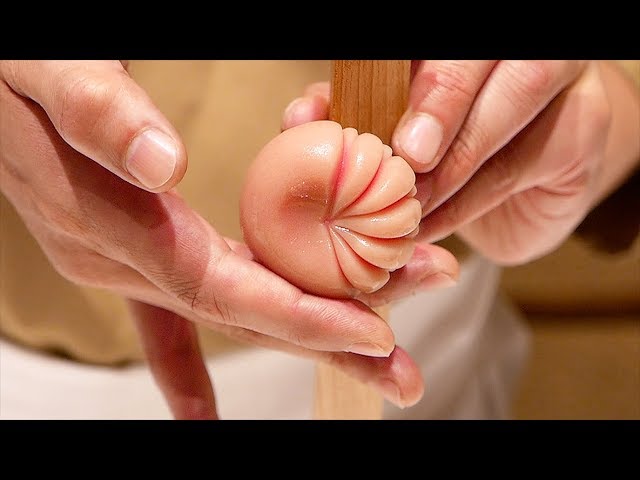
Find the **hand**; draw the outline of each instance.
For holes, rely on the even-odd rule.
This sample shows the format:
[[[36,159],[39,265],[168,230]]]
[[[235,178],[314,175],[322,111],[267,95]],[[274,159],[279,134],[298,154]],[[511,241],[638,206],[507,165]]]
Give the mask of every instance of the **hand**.
[[[144,348],[155,377],[176,418],[217,418],[213,392],[196,340],[195,321],[236,339],[328,362],[371,385],[397,405],[411,405],[421,397],[423,388],[419,369],[402,349],[394,347],[393,333],[383,320],[358,300],[341,301],[309,296],[258,264],[244,245],[224,238],[186,204],[174,188],[187,170],[186,152],[178,134],[118,61],[40,62],[1,61],[0,66],[0,189],[14,206],[54,266],[67,279],[80,285],[106,289],[130,299]],[[450,282],[457,272],[455,258],[440,248],[419,248],[403,274],[403,280],[361,300],[373,304],[405,294],[409,290]]]
[[[413,63],[409,106],[395,131],[392,143],[395,153],[406,159],[417,173],[418,198],[423,206],[423,218],[418,239],[432,243],[455,232],[479,252],[500,264],[519,264],[543,255],[558,246],[575,228],[593,206],[631,171],[640,154],[639,139],[638,94],[615,67],[605,62],[585,61],[422,61]],[[328,85],[314,84],[288,108],[282,124],[286,128],[307,121],[328,117]]]

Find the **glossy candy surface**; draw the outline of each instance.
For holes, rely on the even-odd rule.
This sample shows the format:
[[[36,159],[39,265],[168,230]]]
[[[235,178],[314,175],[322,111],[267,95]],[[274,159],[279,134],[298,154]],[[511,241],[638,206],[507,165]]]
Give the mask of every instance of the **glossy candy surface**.
[[[392,155],[391,148],[383,144],[379,138],[369,133],[360,134],[353,128],[343,129],[337,122],[319,121],[305,124],[287,130],[276,137],[263,148],[249,169],[241,200],[241,222],[244,239],[258,261],[287,280],[308,292],[336,298],[354,297],[359,291],[369,293],[378,290],[388,282],[391,272],[404,266],[412,255],[421,215],[421,206],[415,198],[415,173],[402,158]]]

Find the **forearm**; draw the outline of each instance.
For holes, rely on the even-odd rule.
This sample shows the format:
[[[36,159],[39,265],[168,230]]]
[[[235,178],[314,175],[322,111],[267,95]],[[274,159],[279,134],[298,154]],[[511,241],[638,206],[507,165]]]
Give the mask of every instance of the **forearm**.
[[[602,61],[600,65],[603,80],[611,106],[611,123],[605,149],[605,157],[601,171],[598,177],[598,184],[593,205],[594,207],[615,190],[637,170],[640,165],[640,62],[620,62]]]

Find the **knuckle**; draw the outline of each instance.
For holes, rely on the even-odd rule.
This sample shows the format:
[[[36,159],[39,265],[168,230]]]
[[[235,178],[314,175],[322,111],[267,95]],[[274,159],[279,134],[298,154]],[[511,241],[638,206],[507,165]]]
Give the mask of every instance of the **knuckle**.
[[[33,203],[41,218],[49,227],[58,232],[73,234],[79,225],[74,215],[69,212],[68,209],[54,201],[38,201]]]
[[[167,277],[163,282],[166,287],[172,295],[185,305],[191,311],[198,314],[206,313],[216,318],[216,322],[227,326],[234,327],[239,324],[239,320],[234,311],[226,300],[224,295],[219,292],[214,292],[205,299],[204,286],[202,280],[196,279],[181,279],[167,275]]]
[[[308,318],[311,316],[321,321],[297,322],[295,328],[288,331],[288,338],[290,342],[300,345],[307,345],[313,340],[317,338],[321,338],[326,335],[328,328],[328,323],[327,318],[329,313],[326,305],[314,302],[310,304],[309,299],[305,294],[301,293],[292,303],[292,314],[293,318]]]
[[[38,71],[41,66],[46,63],[46,61],[36,60],[2,60],[0,63],[0,77],[15,91],[21,95],[25,95],[25,83],[29,81],[25,76],[28,71]]]
[[[523,61],[506,62],[507,73],[502,86],[507,97],[516,107],[523,106],[528,110],[535,111],[539,109],[540,103],[551,98],[556,83],[558,78],[558,70],[559,66],[556,61],[527,60]]]
[[[209,311],[218,317],[218,321],[224,325],[231,327],[242,327],[239,317],[235,311],[223,297],[214,293],[211,297],[211,301],[210,303],[212,311]]]
[[[168,290],[172,294],[193,312],[199,314],[205,313],[215,318],[216,322],[228,326],[236,326],[240,324],[240,320],[233,306],[234,292],[238,292],[241,286],[235,276],[227,274],[227,269],[222,264],[226,255],[224,254],[211,266],[212,278],[205,275],[199,278],[191,276],[176,276],[174,271],[158,272],[159,280]],[[205,282],[209,285],[214,285],[215,289],[205,287]]]
[[[458,135],[451,146],[448,153],[451,159],[451,167],[454,172],[449,172],[453,178],[459,178],[467,175],[476,170],[481,160],[481,152],[483,152],[488,141],[487,136],[483,128],[475,125],[467,124],[462,127]]]
[[[419,74],[415,80],[425,85],[432,85],[429,89],[429,96],[431,100],[438,101],[453,99],[467,101],[472,101],[476,93],[473,82],[469,80],[470,76],[469,68],[467,62],[453,62],[437,63],[426,68],[423,72]]]
[[[122,84],[115,84],[94,74],[90,75],[83,73],[79,73],[74,69],[62,75],[60,79],[59,112],[59,126],[61,135],[65,140],[82,137],[91,137],[96,127],[100,125],[106,114],[118,100]]]
[[[97,228],[88,216],[83,216],[77,211],[55,202],[47,201],[34,202],[34,204],[41,219],[51,230],[66,237],[77,239],[82,239],[98,249],[104,240],[104,235],[97,234]]]
[[[0,63],[0,73],[7,84],[11,85],[14,89],[18,84],[18,77],[17,73],[18,69],[18,62],[27,62],[24,60],[20,61],[16,60],[2,60]]]
[[[170,292],[178,299],[186,305],[193,311],[196,311],[201,305],[202,287],[202,283],[199,279],[181,278],[170,275],[166,275],[165,283]]]
[[[557,77],[558,61],[548,61],[533,60],[519,63],[522,67],[519,71],[518,79],[522,89],[526,92],[530,92],[532,96],[538,97],[545,94],[554,86]]]
[[[210,296],[210,301],[202,302],[200,308],[206,310],[210,313],[218,317],[220,323],[229,326],[240,326],[240,321],[234,309],[231,305],[236,294],[241,291],[241,281],[233,274],[229,274],[229,269],[225,267],[225,262],[229,255],[229,251],[225,251],[214,263],[211,267],[213,277],[212,284],[216,287]]]
[[[50,261],[56,272],[69,282],[79,286],[89,286],[87,287],[99,286],[100,282],[96,281],[99,275],[95,275],[99,268],[97,255],[92,256],[87,252],[80,250],[76,247],[67,245],[49,245],[46,250]]]

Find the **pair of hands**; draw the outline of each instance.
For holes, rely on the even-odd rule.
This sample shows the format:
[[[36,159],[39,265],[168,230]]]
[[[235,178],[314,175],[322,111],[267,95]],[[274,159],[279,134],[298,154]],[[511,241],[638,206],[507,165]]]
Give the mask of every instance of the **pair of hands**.
[[[14,206],[56,269],[72,283],[111,290],[128,298],[154,376],[176,418],[217,418],[213,390],[199,349],[194,324],[200,323],[238,340],[281,350],[332,364],[373,387],[399,407],[419,401],[424,390],[419,368],[401,347],[395,347],[392,330],[369,308],[424,289],[455,283],[457,263],[447,251],[428,243],[456,232],[479,251],[501,264],[520,263],[545,253],[560,243],[594,204],[630,167],[603,174],[613,129],[609,128],[613,116],[606,82],[622,81],[614,68],[595,62],[550,61],[450,62],[414,62],[409,109],[397,129],[392,146],[419,173],[417,185],[425,216],[419,237],[423,240],[410,262],[380,291],[356,300],[334,300],[308,295],[258,264],[244,245],[223,237],[184,202],[175,188],[187,169],[187,154],[177,132],[130,76],[121,61],[1,61],[0,66],[0,188]],[[315,84],[285,110],[283,128],[327,117],[328,85]]]

